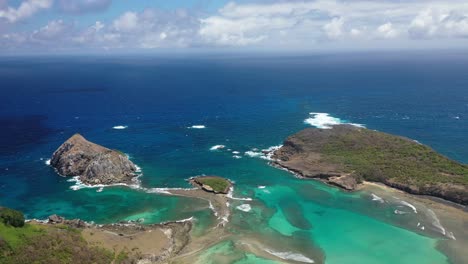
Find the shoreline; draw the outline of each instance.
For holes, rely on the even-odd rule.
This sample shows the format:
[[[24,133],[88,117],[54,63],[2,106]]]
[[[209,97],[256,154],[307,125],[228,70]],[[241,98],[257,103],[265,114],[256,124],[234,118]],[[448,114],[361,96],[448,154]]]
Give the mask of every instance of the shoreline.
[[[346,192],[352,192],[359,191],[363,189],[367,186],[373,186],[382,188],[388,191],[397,191],[404,194],[409,195],[413,197],[418,197],[423,198],[430,201],[452,207],[465,212],[468,212],[468,206],[451,201],[439,197],[423,194],[417,194],[406,192],[406,191],[386,184],[381,182],[377,182],[363,181],[357,184],[356,188],[353,190],[349,190],[344,188],[339,185],[331,183],[328,181],[318,177],[308,177],[304,176],[300,172],[284,166],[273,160],[274,161],[267,163],[271,166],[278,169],[286,171],[291,174],[295,177],[299,179],[308,180],[313,180],[318,181],[327,185],[327,186],[334,187]]]

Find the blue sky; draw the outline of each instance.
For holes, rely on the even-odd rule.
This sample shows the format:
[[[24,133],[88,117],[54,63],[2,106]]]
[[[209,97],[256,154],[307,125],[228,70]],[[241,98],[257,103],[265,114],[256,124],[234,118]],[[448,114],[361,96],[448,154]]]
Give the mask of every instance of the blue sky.
[[[392,0],[244,0],[234,1],[212,0],[11,0],[0,0],[0,54],[32,53],[145,52],[192,50],[212,51],[217,50],[262,50],[295,51],[401,49],[447,49],[468,47],[468,1],[454,0],[412,0],[408,1]]]

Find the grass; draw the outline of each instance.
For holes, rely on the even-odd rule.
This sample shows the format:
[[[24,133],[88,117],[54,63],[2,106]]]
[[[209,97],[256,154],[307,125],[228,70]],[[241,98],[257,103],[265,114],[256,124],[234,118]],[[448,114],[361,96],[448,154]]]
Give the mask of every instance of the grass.
[[[17,228],[5,225],[0,222],[0,263],[4,264],[29,263],[60,264],[65,263],[104,264],[113,263],[128,263],[128,254],[119,254],[117,255],[110,251],[99,247],[90,246],[83,238],[80,230],[64,226],[49,226],[33,224],[27,224],[21,228]]]
[[[225,191],[230,185],[229,181],[225,179],[218,177],[205,177],[207,178],[200,177],[202,178],[198,178],[197,181],[205,185],[210,185],[208,186],[212,187],[215,192],[225,192]]]
[[[39,235],[45,233],[45,230],[41,227],[29,224],[25,224],[24,227],[17,228],[0,223],[0,238],[4,240],[11,249],[15,249],[25,244],[27,240]]]
[[[450,183],[455,184],[468,185],[468,166],[451,160],[439,154],[427,146],[412,141],[407,139],[375,131],[362,129],[364,130],[356,130],[345,134],[341,134],[328,141],[323,147],[322,152],[325,158],[334,163],[344,164],[345,168],[350,172],[353,172],[364,179],[374,181],[382,181],[386,179],[395,179],[399,182],[420,186],[428,184],[441,183]]]

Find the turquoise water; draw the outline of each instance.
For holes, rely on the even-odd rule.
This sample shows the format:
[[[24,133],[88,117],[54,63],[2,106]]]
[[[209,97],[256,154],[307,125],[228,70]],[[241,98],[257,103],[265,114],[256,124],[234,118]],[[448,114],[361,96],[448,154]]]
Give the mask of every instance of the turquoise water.
[[[468,238],[465,220],[451,221],[444,211],[433,209],[447,234],[452,231],[457,241],[443,235],[429,207],[400,194],[377,193],[385,201],[373,200],[372,191],[347,193],[314,181],[297,180],[290,173],[269,166],[268,161],[248,154],[280,144],[289,135],[311,125],[304,123],[310,112],[326,112],[339,121],[363,124],[369,128],[410,137],[431,146],[445,155],[463,162],[468,161],[466,138],[468,130],[468,78],[466,71],[468,60],[466,55],[454,56],[419,54],[404,56],[378,56],[374,54],[365,60],[360,56],[312,56],[284,58],[189,58],[179,59],[157,58],[41,58],[2,59],[0,66],[1,97],[9,99],[0,105],[0,119],[5,128],[0,133],[0,204],[24,211],[28,218],[43,219],[52,214],[104,223],[133,220],[140,220],[147,224],[195,217],[194,236],[201,237],[218,222],[205,201],[164,195],[151,188],[189,188],[186,178],[197,175],[219,175],[235,181],[234,196],[253,200],[231,200],[231,219],[225,229],[229,236],[196,255],[200,263],[209,260],[215,263],[306,263],[312,260],[318,263],[466,263],[466,253],[453,248],[463,248]],[[142,169],[141,188],[114,187],[73,190],[74,183],[58,176],[45,162],[59,145],[77,131],[92,141],[125,152]],[[248,203],[252,209],[247,213],[236,208]],[[209,150],[213,145],[226,145],[224,149],[217,151]],[[205,125],[206,129],[191,129],[191,125]],[[112,128],[119,125],[129,126],[121,131]],[[416,205],[417,213],[409,206],[401,201]]]

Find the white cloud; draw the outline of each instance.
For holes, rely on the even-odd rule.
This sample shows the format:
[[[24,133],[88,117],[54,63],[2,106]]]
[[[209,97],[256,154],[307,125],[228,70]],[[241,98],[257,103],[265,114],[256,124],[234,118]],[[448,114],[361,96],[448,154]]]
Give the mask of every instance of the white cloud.
[[[62,45],[66,48],[115,49],[144,49],[202,47],[235,47],[293,49],[336,48],[359,47],[405,47],[405,45],[422,46],[426,43],[437,43],[441,47],[457,43],[468,44],[468,2],[464,0],[423,0],[401,1],[381,0],[377,1],[363,0],[339,0],[293,1],[270,0],[257,3],[238,3],[232,2],[209,14],[187,9],[169,10],[147,9],[140,12],[126,11],[113,19],[104,21],[97,21],[81,28],[76,24],[56,19],[45,26],[34,31],[19,33],[14,30],[3,30],[0,19],[1,47],[11,46],[24,47],[37,46],[37,48]],[[17,8],[7,7],[0,1],[0,17],[11,23],[32,16],[40,10],[50,7],[52,0],[26,0]],[[68,11],[61,7],[63,11],[74,13],[90,12],[106,6],[111,0],[55,0],[60,5],[67,5]]]
[[[126,12],[114,21],[113,24],[114,28],[118,31],[129,32],[134,30],[137,29],[138,25],[138,17],[136,13],[134,12]]]
[[[395,29],[392,23],[388,22],[379,26],[377,29],[377,36],[383,38],[387,39],[391,39],[397,37],[399,33],[398,30]]]
[[[65,24],[63,20],[53,20],[48,23],[48,24],[33,32],[32,37],[33,39],[40,40],[56,40],[57,37],[61,37],[66,31],[68,26]]]
[[[21,3],[18,8],[8,6],[6,9],[0,10],[0,18],[4,18],[11,23],[15,23],[16,22],[32,16],[39,11],[43,9],[47,9],[52,6],[53,0],[28,0]]]
[[[341,18],[333,18],[332,21],[324,25],[323,29],[328,37],[328,38],[333,39],[337,39],[343,36],[343,28],[344,22],[343,18],[339,17]]]
[[[413,38],[433,38],[468,37],[468,5],[463,8],[452,9],[442,6],[430,7],[420,11],[416,17],[411,22],[409,29],[410,36]]]

